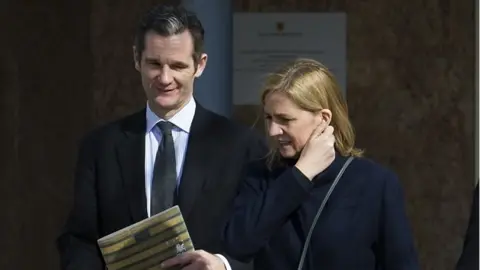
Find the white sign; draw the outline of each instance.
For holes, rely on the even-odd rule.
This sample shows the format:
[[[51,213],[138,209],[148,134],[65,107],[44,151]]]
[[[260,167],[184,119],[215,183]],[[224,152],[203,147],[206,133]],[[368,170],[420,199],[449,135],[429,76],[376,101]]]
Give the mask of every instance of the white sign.
[[[260,104],[260,93],[262,84],[266,75],[288,61],[300,57],[316,59],[328,67],[336,77],[344,95],[346,94],[346,13],[235,13],[233,29],[233,104],[238,105],[245,105]]]

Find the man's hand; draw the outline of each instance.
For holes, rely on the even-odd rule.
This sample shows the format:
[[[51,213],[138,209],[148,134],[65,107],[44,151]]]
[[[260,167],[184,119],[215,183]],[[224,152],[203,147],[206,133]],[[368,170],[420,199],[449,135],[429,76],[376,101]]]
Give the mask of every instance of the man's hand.
[[[216,256],[202,250],[187,252],[169,259],[162,263],[162,268],[168,268],[174,266],[182,266],[181,270],[226,270],[225,266],[222,260]]]

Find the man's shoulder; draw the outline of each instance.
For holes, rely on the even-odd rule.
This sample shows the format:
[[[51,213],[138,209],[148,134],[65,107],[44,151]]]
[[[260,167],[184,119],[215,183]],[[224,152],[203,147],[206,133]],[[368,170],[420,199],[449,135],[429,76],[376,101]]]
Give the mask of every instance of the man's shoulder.
[[[220,135],[232,138],[260,139],[262,137],[260,132],[253,127],[240,122],[234,119],[227,118],[227,117],[206,109],[204,109],[207,116],[208,114],[209,122],[208,127],[216,136],[220,136]]]
[[[212,135],[215,139],[218,144],[236,144],[240,147],[248,146],[250,147],[265,148],[267,144],[265,136],[257,129],[252,125],[250,126],[234,119],[230,119],[222,115],[212,113],[212,120],[209,128]]]
[[[122,117],[99,125],[90,130],[83,136],[83,140],[95,141],[112,140],[121,133],[130,131],[133,132],[140,132],[145,125],[145,109],[140,110]]]
[[[234,119],[229,118],[225,116],[204,108],[202,113],[203,113],[208,116],[210,123],[210,125],[214,125],[222,129],[227,130],[233,132],[245,132],[250,133],[255,132],[253,128],[245,124]]]

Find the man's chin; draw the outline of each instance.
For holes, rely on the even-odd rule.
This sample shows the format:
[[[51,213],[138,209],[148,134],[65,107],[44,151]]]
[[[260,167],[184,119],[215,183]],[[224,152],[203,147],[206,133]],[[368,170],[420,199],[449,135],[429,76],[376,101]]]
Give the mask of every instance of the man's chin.
[[[160,109],[167,110],[175,109],[179,106],[178,102],[179,103],[177,99],[165,97],[156,97],[153,101],[154,105]]]

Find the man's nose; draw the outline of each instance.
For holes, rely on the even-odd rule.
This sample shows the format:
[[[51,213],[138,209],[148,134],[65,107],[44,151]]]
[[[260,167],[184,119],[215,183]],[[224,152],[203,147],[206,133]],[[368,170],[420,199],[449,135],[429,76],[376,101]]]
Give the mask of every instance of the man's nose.
[[[164,85],[170,84],[172,82],[173,78],[172,73],[171,75],[171,70],[167,67],[165,68],[163,68],[161,72],[157,77],[158,82],[159,82]]]

